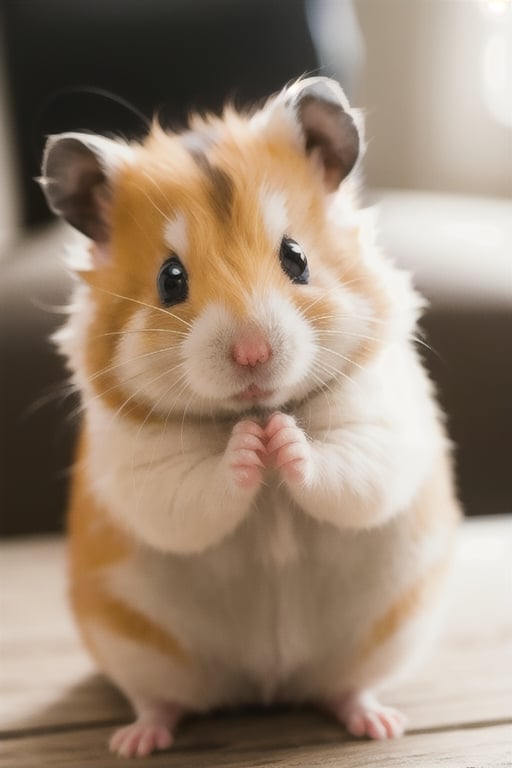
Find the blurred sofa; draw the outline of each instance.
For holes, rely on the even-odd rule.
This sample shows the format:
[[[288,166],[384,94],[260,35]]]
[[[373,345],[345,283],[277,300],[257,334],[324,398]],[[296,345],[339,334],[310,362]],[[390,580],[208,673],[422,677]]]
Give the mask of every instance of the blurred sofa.
[[[438,390],[440,400],[446,412],[448,429],[454,443],[460,493],[466,512],[475,515],[511,513],[512,509],[512,468],[510,444],[512,427],[512,199],[443,194],[439,193],[378,190],[372,195],[380,209],[380,242],[397,263],[411,271],[416,285],[430,303],[421,324],[426,345],[419,348]]]
[[[74,436],[78,421],[76,396],[65,396],[66,371],[47,339],[62,320],[62,308],[69,296],[70,280],[60,260],[68,233],[65,225],[51,221],[40,191],[34,183],[45,133],[82,128],[137,136],[144,130],[144,117],[125,106],[124,97],[149,116],[157,104],[169,125],[180,125],[191,107],[218,109],[228,95],[242,104],[270,94],[291,78],[317,67],[320,53],[305,3],[300,0],[245,0],[244,4],[231,0],[87,0],[65,4],[56,0],[4,0],[0,16],[6,47],[7,114],[11,124],[12,160],[20,190],[20,221],[0,249],[0,535],[57,530],[62,527]],[[509,512],[512,490],[508,442],[512,433],[512,362],[511,349],[512,293],[510,266],[512,204],[506,200],[373,189],[367,201],[380,203],[380,241],[397,262],[414,271],[417,284],[431,302],[423,324],[429,347],[421,349],[448,415],[448,426],[457,448],[460,492],[469,515]],[[121,95],[121,101],[111,101],[102,89]],[[93,90],[76,91],[75,84],[94,85]],[[343,62],[331,70],[343,79]]]

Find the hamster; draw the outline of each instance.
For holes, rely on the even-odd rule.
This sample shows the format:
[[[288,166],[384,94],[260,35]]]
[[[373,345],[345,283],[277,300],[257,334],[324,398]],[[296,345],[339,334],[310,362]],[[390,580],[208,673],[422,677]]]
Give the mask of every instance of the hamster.
[[[424,304],[408,277],[377,249],[370,212],[358,207],[359,166],[364,147],[362,119],[334,80],[317,76],[296,81],[252,111],[192,117],[185,131],[172,134],[155,125],[142,143],[127,143],[94,135],[70,133],[49,137],[43,160],[42,185],[50,207],[86,237],[77,266],[77,286],[67,322],[56,336],[82,397],[83,417],[72,483],[69,514],[69,571],[71,603],[83,640],[100,667],[132,703],[136,720],[112,735],[110,749],[121,756],[143,756],[169,747],[183,715],[250,703],[313,703],[330,712],[353,736],[386,739],[403,733],[405,716],[380,702],[375,693],[415,655],[432,627],[460,513],[452,478],[451,449],[432,387],[415,348],[414,330]]]

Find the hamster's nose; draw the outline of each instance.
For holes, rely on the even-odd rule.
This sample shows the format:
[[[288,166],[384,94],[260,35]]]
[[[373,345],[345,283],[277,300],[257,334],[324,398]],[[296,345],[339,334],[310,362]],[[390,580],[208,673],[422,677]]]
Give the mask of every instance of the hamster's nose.
[[[270,343],[265,335],[261,332],[254,331],[239,338],[234,344],[231,350],[231,356],[234,362],[241,366],[246,366],[255,367],[260,364],[267,362],[270,358],[272,354],[272,349]]]

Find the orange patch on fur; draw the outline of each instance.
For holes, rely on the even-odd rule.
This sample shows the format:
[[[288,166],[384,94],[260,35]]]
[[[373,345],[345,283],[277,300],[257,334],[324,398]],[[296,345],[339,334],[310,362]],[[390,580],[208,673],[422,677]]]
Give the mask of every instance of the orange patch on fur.
[[[87,573],[113,564],[128,557],[136,546],[129,536],[120,527],[110,520],[106,512],[92,495],[88,487],[88,481],[85,471],[85,461],[87,449],[86,434],[82,433],[79,440],[75,466],[73,473],[68,519],[69,543],[69,562],[72,579],[81,578]]]
[[[447,451],[439,460],[432,474],[428,485],[418,497],[414,505],[411,516],[411,533],[417,539],[434,533],[437,527],[448,528],[451,534],[447,537],[451,543],[457,525],[462,518],[462,512],[455,493],[450,455]]]
[[[397,599],[373,625],[361,643],[357,652],[356,663],[363,661],[396,633],[405,623],[413,618],[437,591],[448,568],[454,543],[456,529],[461,517],[461,512],[454,493],[449,457],[443,455],[408,513],[412,540],[431,536],[444,542],[444,547],[437,560],[408,588]]]
[[[75,610],[84,629],[84,634],[87,643],[95,655],[101,660],[101,651],[95,647],[95,643],[91,639],[87,624],[92,620],[100,624],[115,634],[123,636],[134,642],[151,648],[181,663],[187,663],[191,660],[189,655],[177,639],[151,619],[121,600],[110,595],[105,591],[88,584],[84,584],[82,589],[75,588],[72,592],[72,599]]]
[[[404,591],[397,601],[376,621],[360,645],[353,663],[361,663],[389,639],[409,620],[413,617],[428,600],[429,596],[433,595],[438,587],[447,568],[449,560],[445,556],[441,561],[437,562],[408,589]]]
[[[189,657],[178,641],[149,618],[117,598],[109,595],[105,588],[102,570],[130,557],[136,545],[132,540],[108,515],[89,490],[84,468],[87,446],[86,434],[81,435],[76,463],[74,471],[68,522],[69,533],[68,546],[71,603],[85,642],[91,652],[101,661],[101,651],[97,649],[88,629],[89,620],[94,619],[112,631],[171,656],[177,661],[186,661]]]

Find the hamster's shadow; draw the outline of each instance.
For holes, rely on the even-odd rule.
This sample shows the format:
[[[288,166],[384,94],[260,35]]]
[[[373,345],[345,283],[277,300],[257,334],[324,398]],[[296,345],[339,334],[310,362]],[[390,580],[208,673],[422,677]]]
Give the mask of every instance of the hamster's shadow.
[[[72,684],[50,703],[40,708],[33,707],[29,714],[17,720],[10,720],[7,729],[2,728],[2,734],[12,738],[25,733],[36,734],[43,734],[51,732],[62,732],[128,722],[132,714],[128,703],[116,688],[109,684],[107,680],[99,673],[93,673]]]
[[[312,707],[255,707],[233,710],[221,710],[205,715],[189,716],[179,727],[173,747],[165,755],[165,766],[174,767],[172,755],[176,755],[176,766],[181,765],[179,756],[197,754],[199,760],[208,760],[208,765],[221,765],[225,755],[227,765],[238,765],[249,759],[251,765],[267,765],[266,761],[284,750],[340,743],[351,739],[337,722]],[[71,686],[55,701],[24,719],[18,726],[14,722],[7,735],[13,737],[19,734],[60,734],[91,730],[91,742],[99,740],[98,747],[104,746],[108,731],[131,721],[133,715],[129,705],[122,695],[99,674],[92,674]],[[251,758],[258,759],[260,763],[254,763]]]

